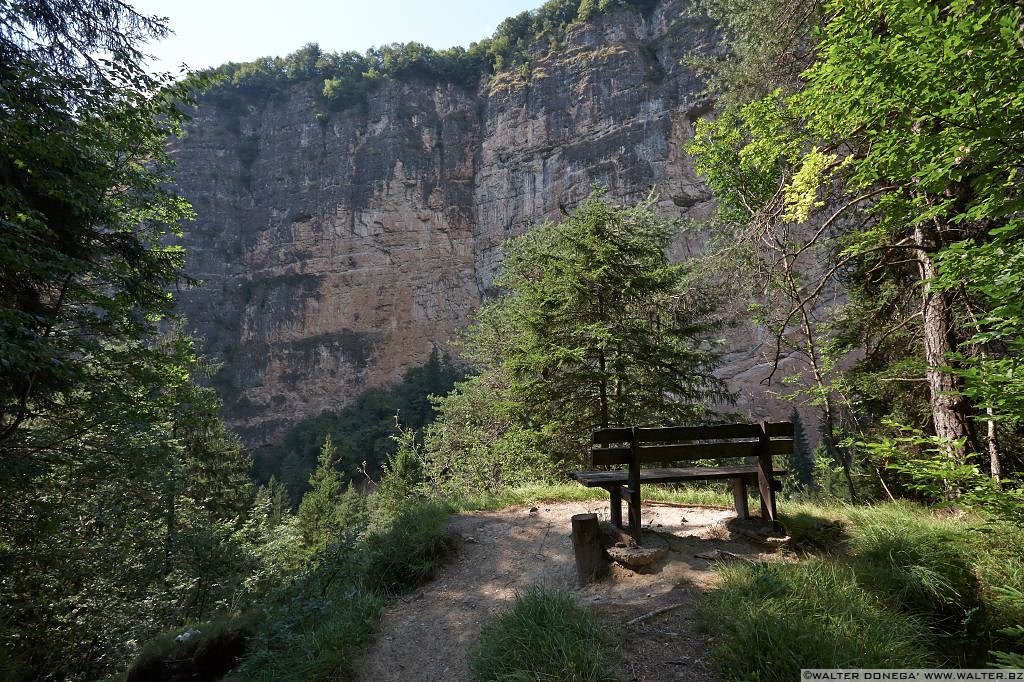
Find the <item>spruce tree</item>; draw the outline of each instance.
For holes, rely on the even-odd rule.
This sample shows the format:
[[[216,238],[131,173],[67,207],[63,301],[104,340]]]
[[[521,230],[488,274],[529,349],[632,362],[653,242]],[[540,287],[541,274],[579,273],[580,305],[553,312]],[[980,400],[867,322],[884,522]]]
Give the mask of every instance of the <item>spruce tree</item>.
[[[713,297],[691,280],[685,264],[670,262],[666,251],[676,233],[674,226],[656,215],[654,196],[634,206],[616,206],[605,199],[602,191],[595,191],[562,223],[547,223],[508,243],[503,275],[496,281],[506,294],[484,307],[470,336],[470,355],[483,371],[498,369],[508,381],[508,396],[522,406],[528,426],[550,435],[554,449],[568,456],[593,428],[621,425],[695,423],[705,414],[711,402],[729,399],[723,385],[712,373],[718,357],[710,335],[716,328]]]
[[[299,529],[305,545],[310,548],[318,549],[329,544],[344,527],[343,520],[338,518],[338,507],[343,488],[341,476],[337,469],[338,459],[337,451],[329,435],[326,436],[320,451],[317,468],[309,478],[310,488],[303,497],[298,510]]]

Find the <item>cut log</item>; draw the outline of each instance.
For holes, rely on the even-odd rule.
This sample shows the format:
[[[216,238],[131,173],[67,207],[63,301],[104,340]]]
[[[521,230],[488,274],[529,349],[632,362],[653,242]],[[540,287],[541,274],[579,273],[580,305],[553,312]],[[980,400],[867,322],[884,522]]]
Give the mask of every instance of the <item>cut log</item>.
[[[571,534],[579,580],[581,585],[586,585],[600,579],[607,570],[607,563],[604,557],[601,539],[602,538],[597,515],[592,513],[574,515],[571,519],[572,534]]]

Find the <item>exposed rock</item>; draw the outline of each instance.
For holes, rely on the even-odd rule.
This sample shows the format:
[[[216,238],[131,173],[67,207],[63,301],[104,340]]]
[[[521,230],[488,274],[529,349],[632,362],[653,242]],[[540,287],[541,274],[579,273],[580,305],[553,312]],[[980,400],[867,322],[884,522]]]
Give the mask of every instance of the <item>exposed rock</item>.
[[[658,534],[649,531],[642,534],[642,541],[638,544],[634,541],[631,545],[627,543],[620,543],[606,548],[606,552],[612,560],[634,570],[638,570],[648,566],[666,557],[669,551],[669,543]]]
[[[203,287],[180,293],[181,306],[209,355],[224,365],[213,381],[225,401],[226,416],[251,447],[274,443],[297,420],[346,406],[365,389],[397,381],[406,370],[424,364],[433,349],[452,350],[452,338],[493,290],[504,240],[571,209],[599,182],[616,198],[634,202],[655,188],[665,217],[699,219],[710,215],[712,199],[683,149],[697,119],[711,110],[696,73],[681,64],[684,55],[718,50],[715,30],[706,20],[689,16],[683,0],[663,0],[648,14],[628,10],[572,27],[557,49],[534,45],[531,73],[501,72],[474,91],[437,83],[388,81],[370,95],[366,108],[328,114],[308,87],[295,86],[284,95],[240,111],[201,104],[185,135],[172,146],[182,191],[200,216],[187,232],[188,273],[206,282]],[[731,331],[731,349],[721,374],[741,396],[737,410],[751,417],[787,417],[789,410],[758,384],[770,370],[757,333],[743,326]],[[690,232],[672,247],[675,258],[700,250],[701,236]]]

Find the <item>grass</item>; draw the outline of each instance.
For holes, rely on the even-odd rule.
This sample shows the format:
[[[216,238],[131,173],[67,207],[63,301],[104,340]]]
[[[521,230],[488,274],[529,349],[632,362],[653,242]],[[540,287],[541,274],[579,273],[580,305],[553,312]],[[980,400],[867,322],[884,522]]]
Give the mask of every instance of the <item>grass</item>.
[[[603,634],[593,613],[580,605],[566,592],[536,587],[518,597],[509,609],[483,628],[480,642],[472,653],[471,668],[476,678],[485,682],[543,680],[594,682],[615,679],[610,662],[613,658],[613,647]]]
[[[608,493],[602,488],[588,488],[576,483],[554,484],[539,483],[504,490],[497,493],[468,494],[449,500],[453,511],[492,510],[515,506],[553,501],[569,502],[608,501]],[[732,493],[723,486],[660,486],[648,485],[643,488],[643,501],[669,502],[667,503],[733,507]],[[758,508],[756,498],[751,498],[752,509]]]
[[[723,569],[723,583],[701,606],[698,615],[705,626],[714,630],[725,642],[715,650],[715,658],[729,680],[798,680],[800,668],[903,668],[930,667],[936,660],[927,655],[927,629],[912,618],[890,610],[878,599],[859,588],[854,571],[847,566],[831,561],[810,558],[797,564],[766,563]]]
[[[1013,527],[987,533],[979,519],[942,518],[927,509],[908,503],[884,504],[866,507],[787,504],[782,520],[803,558],[794,562],[777,561],[723,568],[721,585],[699,607],[704,628],[719,635],[715,655],[727,679],[794,680],[802,667],[986,667],[998,660],[990,651],[1021,652],[1023,642],[1003,630],[1024,623],[1024,601],[1013,596],[1024,587],[1024,533]]]

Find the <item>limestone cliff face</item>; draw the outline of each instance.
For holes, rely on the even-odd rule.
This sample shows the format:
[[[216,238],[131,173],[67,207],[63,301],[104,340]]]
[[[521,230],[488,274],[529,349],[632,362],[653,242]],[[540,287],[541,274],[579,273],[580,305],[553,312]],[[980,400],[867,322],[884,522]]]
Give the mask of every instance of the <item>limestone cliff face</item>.
[[[180,294],[181,307],[211,356],[225,363],[214,381],[224,398],[227,416],[251,446],[275,442],[290,424],[326,409],[341,409],[364,389],[397,380],[405,370],[423,364],[434,348],[445,350],[494,286],[504,240],[573,207],[598,182],[622,200],[637,200],[655,188],[665,216],[699,218],[710,214],[710,196],[681,147],[692,135],[694,121],[709,110],[696,75],[679,62],[688,53],[718,49],[710,24],[685,15],[682,0],[664,0],[649,14],[624,12],[571,28],[561,46],[535,45],[531,72],[503,71],[475,91],[429,83],[387,81],[371,94],[365,109],[329,115],[308,88],[295,87],[285,96],[239,112],[201,104],[185,136],[174,144],[180,187],[200,216],[187,232],[188,272],[205,284]],[[736,333],[724,372],[754,417],[778,411],[761,398],[758,341],[749,331]],[[701,246],[680,241],[677,257]]]

